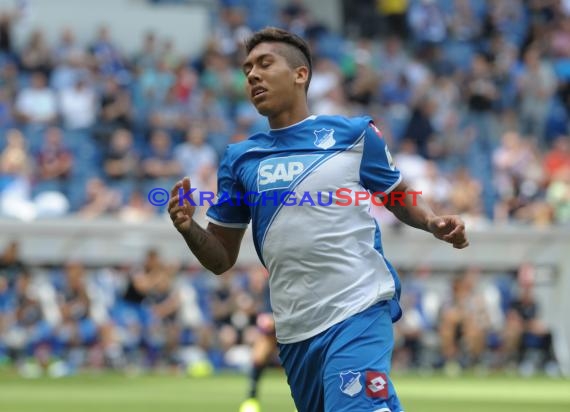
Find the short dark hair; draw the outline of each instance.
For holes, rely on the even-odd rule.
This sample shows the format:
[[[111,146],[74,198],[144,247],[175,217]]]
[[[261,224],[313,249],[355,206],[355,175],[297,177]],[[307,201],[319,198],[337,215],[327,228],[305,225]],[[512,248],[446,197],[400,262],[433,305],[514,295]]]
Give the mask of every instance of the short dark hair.
[[[305,89],[308,90],[312,75],[312,62],[310,49],[307,42],[297,35],[282,29],[274,27],[267,27],[254,33],[250,38],[245,41],[245,48],[248,55],[257,45],[267,42],[280,43],[286,45],[279,53],[284,57],[291,68],[296,68],[300,66],[306,66],[309,72],[307,82]]]

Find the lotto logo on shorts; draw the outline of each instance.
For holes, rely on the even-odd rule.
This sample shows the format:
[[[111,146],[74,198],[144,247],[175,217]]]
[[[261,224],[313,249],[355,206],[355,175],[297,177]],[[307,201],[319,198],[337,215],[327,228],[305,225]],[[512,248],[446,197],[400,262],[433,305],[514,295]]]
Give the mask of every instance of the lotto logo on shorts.
[[[388,379],[385,373],[370,371],[366,371],[366,392],[367,396],[374,398],[382,398],[386,399],[389,397],[388,390]]]

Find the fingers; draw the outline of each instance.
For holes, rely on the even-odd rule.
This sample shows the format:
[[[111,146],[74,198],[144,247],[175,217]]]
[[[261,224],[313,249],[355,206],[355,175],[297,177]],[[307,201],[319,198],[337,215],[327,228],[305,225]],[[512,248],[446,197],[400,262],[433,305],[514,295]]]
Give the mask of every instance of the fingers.
[[[459,244],[453,244],[453,247],[457,249],[463,249],[469,246],[469,241],[465,240],[463,243]]]
[[[179,193],[179,188],[182,187],[182,181],[178,181],[173,187],[171,190],[170,195],[171,195],[171,199]]]
[[[185,193],[187,193],[189,192],[191,188],[191,184],[190,179],[189,177],[184,177],[182,181],[182,186],[183,188]]]
[[[180,205],[178,205],[179,199],[177,195],[175,196],[173,195],[169,201],[168,206],[169,213],[170,212],[172,212],[173,208]]]
[[[180,202],[180,188],[183,194],[188,194],[190,191],[191,183],[189,177],[185,177],[176,183],[172,188],[170,193],[171,197],[168,204],[168,209],[172,219],[173,219],[179,211],[183,213],[187,212],[186,208],[188,205],[188,200],[183,198],[183,202]],[[189,197],[193,198],[191,192]]]
[[[443,216],[436,224],[437,232],[436,237],[442,240],[452,244],[454,248],[459,249],[465,248],[469,246],[469,242],[466,237],[465,229],[465,225],[461,218],[457,216]]]
[[[460,236],[465,236],[465,227],[462,223],[458,225],[451,231],[451,232],[443,236],[443,239],[447,241],[452,239],[457,238]]]
[[[177,215],[179,216],[173,219],[173,224],[177,227],[186,222],[190,219],[190,217],[186,215]]]

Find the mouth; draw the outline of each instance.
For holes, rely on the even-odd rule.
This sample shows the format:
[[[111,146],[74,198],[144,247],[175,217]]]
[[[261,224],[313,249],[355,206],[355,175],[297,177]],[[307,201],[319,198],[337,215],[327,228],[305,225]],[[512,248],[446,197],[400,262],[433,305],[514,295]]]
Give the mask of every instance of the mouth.
[[[252,99],[255,99],[263,95],[267,92],[267,89],[264,88],[260,86],[255,86],[251,91],[251,95]]]

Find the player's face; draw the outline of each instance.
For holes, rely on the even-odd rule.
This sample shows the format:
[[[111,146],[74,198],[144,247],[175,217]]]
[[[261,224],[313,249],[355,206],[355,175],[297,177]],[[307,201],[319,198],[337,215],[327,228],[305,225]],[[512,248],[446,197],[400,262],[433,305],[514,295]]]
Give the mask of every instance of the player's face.
[[[290,67],[284,57],[277,52],[280,45],[277,43],[261,43],[252,50],[247,57],[243,65],[243,70],[247,78],[246,88],[246,92],[249,98],[260,114],[270,117],[279,113],[285,110],[292,105],[295,99],[296,91],[296,87],[299,83],[298,71]]]

